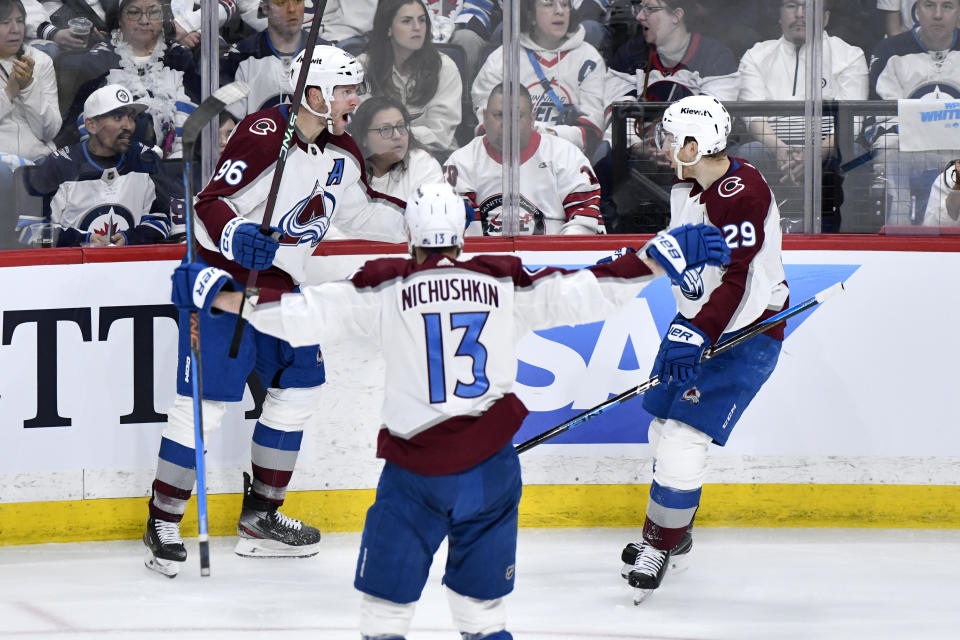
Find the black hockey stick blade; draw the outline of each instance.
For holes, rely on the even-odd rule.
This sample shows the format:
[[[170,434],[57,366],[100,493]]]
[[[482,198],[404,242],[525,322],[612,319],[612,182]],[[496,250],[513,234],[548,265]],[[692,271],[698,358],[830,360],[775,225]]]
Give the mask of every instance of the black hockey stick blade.
[[[733,336],[719,343],[705,353],[700,361],[704,361],[723,353],[751,338],[764,332],[798,314],[806,311],[845,290],[843,283],[839,282],[816,294],[811,298],[780,312],[761,322],[746,328]],[[548,441],[598,415],[659,385],[661,381],[656,375],[640,384],[619,394],[563,423],[527,440],[516,446],[517,453],[522,453],[538,445]]]

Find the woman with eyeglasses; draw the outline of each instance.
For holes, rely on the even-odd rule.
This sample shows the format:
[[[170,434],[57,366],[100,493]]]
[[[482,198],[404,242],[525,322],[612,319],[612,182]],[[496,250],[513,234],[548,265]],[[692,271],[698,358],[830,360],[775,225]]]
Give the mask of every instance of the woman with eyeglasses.
[[[739,90],[738,59],[727,46],[714,38],[691,30],[688,25],[697,7],[697,0],[643,0],[632,5],[638,26],[636,35],[619,48],[611,61],[606,88],[606,104],[626,100],[670,102],[692,95],[708,94],[724,101],[735,101]]]
[[[606,65],[598,50],[584,40],[585,32],[571,8],[571,0],[521,0],[519,79],[533,97],[536,128],[538,132],[556,135],[572,143],[589,156],[600,141],[604,107],[604,80]],[[480,121],[491,90],[503,81],[503,46],[491,53],[477,75],[470,94]]]
[[[83,132],[77,130],[82,121],[82,109],[85,100],[93,91],[108,84],[119,84],[129,88],[136,100],[147,105],[149,109],[138,118],[134,139],[148,146],[154,145],[160,148],[164,158],[181,158],[181,128],[187,117],[200,101],[200,76],[193,56],[187,48],[164,39],[165,29],[164,12],[160,0],[121,0],[106,18],[111,31],[110,41],[96,46],[81,62],[82,67],[72,71],[90,79],[80,87],[64,120],[64,127],[56,139],[60,145],[74,143]]]
[[[364,66],[370,96],[387,96],[403,104],[410,113],[412,130],[424,148],[444,158],[455,146],[454,134],[461,120],[461,105],[462,85],[460,71],[449,57],[438,50],[434,42],[431,23],[425,6],[421,0],[382,0],[378,6],[366,51],[358,58]]]
[[[365,158],[368,184],[376,191],[405,201],[410,199],[420,185],[444,182],[439,162],[422,148],[410,126],[411,118],[403,104],[393,98],[377,95],[361,104],[352,117],[349,130]]]

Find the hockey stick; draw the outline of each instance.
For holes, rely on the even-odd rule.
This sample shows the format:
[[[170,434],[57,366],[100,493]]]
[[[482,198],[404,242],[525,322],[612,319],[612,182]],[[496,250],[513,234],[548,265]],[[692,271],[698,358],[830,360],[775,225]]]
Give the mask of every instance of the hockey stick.
[[[274,171],[261,223],[260,232],[268,236],[270,225],[287,159],[288,150],[292,146],[296,123],[305,92],[305,86],[317,39],[322,16],[326,8],[327,0],[321,0],[313,6],[315,11],[311,23],[311,27],[304,48],[304,62],[300,68],[291,106],[287,125]],[[238,314],[229,352],[231,358],[237,357],[242,336],[246,321],[243,316],[243,306]],[[250,269],[244,291],[244,306],[252,293],[258,276],[258,270]]]
[[[186,253],[187,261],[191,263],[196,262],[196,252],[193,213],[193,198],[195,191],[192,163],[195,144],[201,132],[227,105],[243,98],[249,93],[249,88],[244,82],[234,82],[218,89],[191,113],[183,125],[182,142],[184,166]],[[202,389],[199,320],[196,310],[189,313],[190,347],[190,378],[192,385],[195,443],[195,461],[197,476],[198,536],[201,576],[210,576],[209,540],[207,514],[207,500],[205,480],[204,434],[202,416]]]
[[[838,282],[807,300],[778,313],[763,321],[747,328],[719,343],[704,353],[701,362],[717,356],[755,336],[766,331],[790,318],[811,308],[844,290],[843,282]],[[559,435],[579,425],[611,408],[619,405],[659,385],[661,381],[659,377],[655,376],[640,384],[578,415],[573,418],[538,435],[516,446],[516,452],[522,453]]]

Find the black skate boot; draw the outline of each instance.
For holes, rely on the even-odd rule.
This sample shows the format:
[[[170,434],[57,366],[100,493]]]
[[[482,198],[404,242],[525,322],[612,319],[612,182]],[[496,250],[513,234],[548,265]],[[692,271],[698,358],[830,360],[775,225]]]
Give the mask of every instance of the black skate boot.
[[[692,549],[692,528],[688,528],[684,533],[679,543],[671,550],[670,565],[670,570],[675,573],[683,571],[688,568],[689,553]],[[633,569],[636,558],[644,542],[637,543],[631,542],[626,545],[623,550],[621,555],[621,559],[623,563],[621,570],[621,576],[626,580]]]
[[[235,549],[235,554],[246,557],[309,557],[318,553],[321,535],[318,529],[304,524],[298,520],[290,518],[279,512],[276,504],[253,497],[249,473],[244,473],[244,495],[242,511],[237,526],[239,540]]]
[[[149,516],[143,541],[148,550],[144,561],[146,567],[170,578],[175,578],[186,559],[187,553],[180,534],[179,523],[162,520]]]
[[[671,552],[657,549],[651,545],[644,543],[636,557],[633,569],[628,576],[628,583],[635,589],[634,596],[634,604],[638,605],[654,590],[658,588],[668,568]]]

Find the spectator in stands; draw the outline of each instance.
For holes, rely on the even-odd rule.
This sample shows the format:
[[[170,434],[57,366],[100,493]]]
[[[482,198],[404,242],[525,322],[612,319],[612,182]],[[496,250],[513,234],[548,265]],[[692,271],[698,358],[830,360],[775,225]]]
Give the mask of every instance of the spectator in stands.
[[[521,146],[519,187],[521,191],[518,231],[520,235],[560,234],[571,235],[604,233],[604,225],[599,211],[600,189],[588,160],[576,146],[557,136],[539,134],[534,128],[534,113],[530,93],[521,86],[516,107],[519,111],[517,135]],[[444,168],[447,181],[468,200],[478,215],[479,223],[471,223],[468,234],[499,235],[503,232],[502,125],[504,116],[503,87],[501,83],[492,89],[482,115],[485,133],[450,155]]]
[[[467,72],[469,77],[474,77],[488,47],[502,42],[502,0],[463,0],[463,4],[455,20],[455,30],[449,41],[463,48],[467,58]],[[606,22],[606,14],[616,0],[572,0],[572,6],[580,23],[584,28],[584,40],[592,45],[606,57],[606,50],[610,47],[611,34]]]
[[[147,109],[147,105],[134,99],[127,88],[114,84],[95,90],[84,103],[84,119],[89,138],[45,157],[31,172],[30,187],[38,193],[51,196],[49,221],[61,228],[57,246],[150,244],[164,240],[169,234],[171,195],[160,175],[160,158],[151,150],[132,139],[136,116]],[[40,220],[21,218],[20,227]]]
[[[111,28],[111,41],[97,46],[85,58],[82,68],[75,71],[93,79],[81,86],[65,118],[64,128],[58,137],[58,144],[68,144],[78,139],[79,116],[85,101],[97,88],[109,84],[121,84],[131,91],[135,99],[147,105],[149,110],[138,118],[134,139],[148,146],[157,145],[165,158],[179,158],[181,154],[181,126],[200,100],[200,76],[194,58],[188,49],[175,43],[166,43],[163,38],[163,9],[159,0],[120,0],[117,6],[108,16],[108,24]]]
[[[619,48],[611,62],[606,84],[606,104],[624,100],[671,102],[690,95],[709,94],[724,102],[736,100],[739,91],[738,62],[730,49],[714,38],[690,31],[687,26],[687,16],[696,8],[695,0],[646,0],[642,3],[633,4],[639,28],[635,36]]]
[[[235,45],[221,61],[220,67],[221,83],[240,80],[250,86],[250,93],[244,98],[228,106],[227,110],[237,123],[247,115],[261,109],[291,102],[296,78],[289,77],[293,59],[305,46],[307,32],[303,29],[304,13],[304,0],[261,0],[260,7],[266,17],[267,25],[265,30],[247,37]],[[317,44],[329,44],[319,39]]]
[[[913,11],[916,0],[876,0],[876,7],[883,14],[884,20],[885,32],[888,37],[892,37],[911,30],[915,26],[916,22]]]
[[[199,1],[189,0],[174,0],[169,3],[173,17],[172,25],[176,42],[190,49],[194,49],[200,44],[201,22],[201,14]],[[217,4],[218,20],[219,27],[223,27],[235,14],[240,1],[236,2],[232,0],[218,0]],[[246,5],[256,4],[248,2],[241,2]]]
[[[367,50],[359,58],[365,68],[365,79],[370,90],[369,95],[391,97],[405,105],[412,118],[412,131],[425,149],[443,158],[455,147],[454,135],[461,118],[462,81],[459,70],[450,58],[438,50],[433,40],[432,27],[422,0],[382,0],[377,9]]]
[[[28,40],[38,39],[36,46],[43,49],[51,58],[56,58],[60,53],[83,52],[95,44],[106,39],[107,31],[104,20],[105,16],[104,4],[99,0],[89,0],[78,3],[64,3],[57,0],[47,0],[42,3],[38,0],[25,0],[27,36]],[[75,17],[84,17],[92,22],[89,35],[85,38],[73,34],[68,27],[68,21]]]
[[[539,132],[558,136],[570,142],[587,155],[592,154],[600,141],[602,128],[605,64],[597,50],[584,40],[585,31],[571,15],[570,0],[521,0],[519,80],[534,98],[535,126]],[[490,54],[474,81],[471,94],[473,105],[478,115],[487,103],[491,89],[503,80],[503,49],[502,45]]]
[[[26,12],[21,0],[0,0],[0,78],[4,84],[0,99],[0,152],[4,167],[0,172],[8,178],[11,174],[6,165],[18,166],[31,163],[56,149],[52,141],[62,122],[59,111],[56,79],[52,58],[28,44],[24,44]]]
[[[804,100],[806,93],[806,71],[810,63],[806,41],[806,12],[804,0],[781,0],[779,21],[782,37],[758,43],[744,54],[739,65],[740,83],[739,101]],[[788,117],[745,118],[749,132],[755,141],[743,145],[732,153],[741,155],[755,164],[770,181],[778,200],[783,220],[802,219],[802,194],[779,201],[786,195],[779,186],[801,184],[803,179],[804,119],[798,116]],[[866,100],[868,92],[868,70],[862,50],[824,32],[822,42],[822,98],[826,100]],[[825,116],[822,121],[823,182],[824,186],[822,219],[824,231],[839,232],[840,205],[843,201],[842,180],[838,172],[839,163],[834,141],[833,119]],[[830,23],[830,2],[824,1],[824,28]]]
[[[411,199],[420,185],[443,182],[443,175],[439,162],[421,147],[411,126],[411,117],[402,103],[388,96],[378,96],[369,99],[360,105],[352,117],[349,129],[352,136],[357,143],[366,161],[367,183],[375,190],[404,201]]]
[[[882,40],[873,50],[869,67],[871,99],[893,100],[904,99],[960,99],[960,31],[957,27],[960,16],[960,3],[956,0],[918,0],[915,11],[918,24],[911,31]],[[924,172],[944,165],[952,155],[950,151],[930,151],[900,152],[899,147],[899,128],[895,121],[879,121],[875,126],[867,126],[865,140],[878,153],[874,167],[878,174],[885,174],[890,205],[886,214],[887,224],[918,224],[923,213],[914,203],[926,193],[914,193],[910,181]]]
[[[924,226],[960,226],[960,158],[950,162],[942,174],[938,175],[931,188],[923,222]]]

